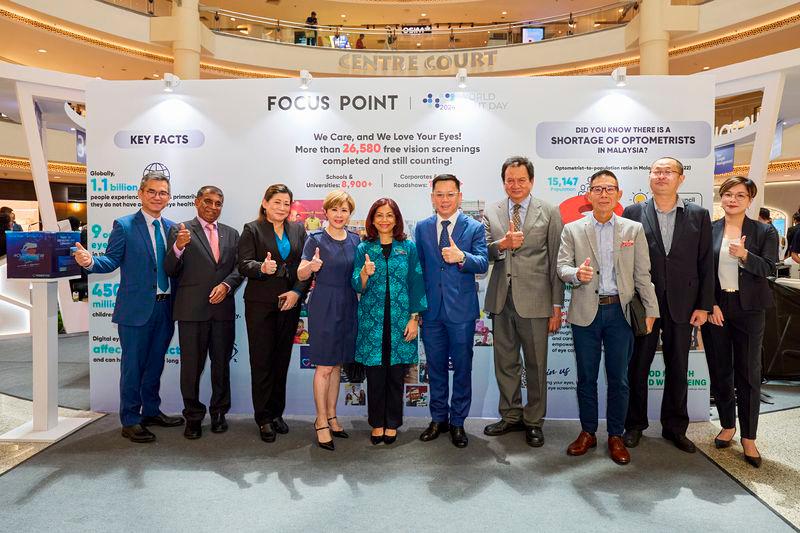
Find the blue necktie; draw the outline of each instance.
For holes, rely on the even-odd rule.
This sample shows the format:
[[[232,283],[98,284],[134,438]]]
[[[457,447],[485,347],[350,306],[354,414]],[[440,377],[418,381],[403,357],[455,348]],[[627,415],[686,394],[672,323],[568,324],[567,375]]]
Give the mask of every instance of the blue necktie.
[[[450,220],[445,220],[441,221],[442,229],[440,236],[439,243],[440,250],[450,245],[449,239],[450,237],[448,233],[447,229],[450,224]]]
[[[159,289],[163,292],[169,291],[169,280],[167,275],[163,268],[163,264],[166,250],[164,240],[161,231],[161,225],[159,220],[153,220],[152,224],[155,229],[156,258],[157,262],[157,284]]]

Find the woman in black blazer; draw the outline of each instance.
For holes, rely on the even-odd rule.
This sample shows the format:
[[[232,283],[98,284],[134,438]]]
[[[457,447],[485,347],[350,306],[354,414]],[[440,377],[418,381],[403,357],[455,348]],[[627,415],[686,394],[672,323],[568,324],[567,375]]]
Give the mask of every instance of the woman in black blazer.
[[[259,427],[261,439],[267,442],[274,442],[277,433],[287,434],[288,427],[282,417],[285,406],[286,383],[294,336],[300,315],[300,304],[311,284],[307,281],[298,281],[297,272],[307,234],[302,224],[287,221],[293,197],[288,187],[282,184],[275,184],[267,188],[259,210],[258,219],[245,224],[239,242],[239,272],[248,279],[244,294],[246,323],[250,357],[252,392],[255,420]]]
[[[726,216],[712,223],[712,239],[715,267],[715,301],[712,312],[702,330],[711,380],[711,389],[716,401],[722,430],[715,439],[716,448],[729,448],[736,431],[736,411],[737,405],[741,432],[741,439],[745,460],[754,467],[760,467],[761,458],[755,443],[760,404],[761,366],[761,348],[765,325],[765,309],[773,305],[772,292],[766,278],[773,275],[777,256],[777,233],[773,227],[748,218],[745,213],[757,194],[757,187],[750,179],[736,176],[728,179],[720,187],[721,204]]]

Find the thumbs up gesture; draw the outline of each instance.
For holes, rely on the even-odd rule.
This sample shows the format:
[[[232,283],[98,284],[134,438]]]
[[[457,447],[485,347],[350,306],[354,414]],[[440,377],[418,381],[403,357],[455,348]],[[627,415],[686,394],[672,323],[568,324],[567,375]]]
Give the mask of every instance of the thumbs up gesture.
[[[189,230],[187,230],[184,223],[180,223],[175,244],[179,250],[183,250],[190,241],[191,239],[191,234]]]
[[[734,241],[729,244],[729,248],[728,252],[732,257],[736,257],[744,261],[747,257],[747,251],[745,245],[746,236],[742,235],[739,242]]]
[[[317,247],[314,255],[312,259],[309,264],[310,264],[310,268],[312,272],[317,272],[323,267],[323,262],[320,258],[320,251],[318,247]]]
[[[522,246],[524,239],[524,235],[522,231],[519,231],[512,218],[509,224],[509,228],[500,244],[501,249],[516,249]]]
[[[270,275],[274,274],[277,270],[277,262],[271,259],[271,252],[268,252],[264,261],[261,265],[261,272],[265,274]]]
[[[92,262],[92,257],[91,253],[86,250],[79,242],[76,242],[75,245],[77,249],[74,255],[76,263],[82,267],[87,268],[91,266]]]
[[[361,270],[361,274],[369,277],[375,273],[375,263],[371,261],[369,255],[365,253],[365,262]]]
[[[449,246],[442,248],[442,256],[444,261],[450,264],[459,263],[464,260],[465,254],[457,247],[451,235],[449,239],[450,243]]]
[[[584,283],[590,282],[593,279],[594,271],[593,267],[590,266],[591,260],[592,259],[588,258],[578,267],[577,276],[578,280]]]

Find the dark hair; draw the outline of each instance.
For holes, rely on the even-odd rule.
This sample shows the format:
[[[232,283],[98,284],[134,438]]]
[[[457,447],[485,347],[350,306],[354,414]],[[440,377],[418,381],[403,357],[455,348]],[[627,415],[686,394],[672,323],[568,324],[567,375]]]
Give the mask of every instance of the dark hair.
[[[671,160],[675,162],[678,168],[679,175],[683,175],[684,173],[684,165],[677,159],[673,157],[667,156],[663,157],[661,157],[654,161],[653,162],[650,166],[650,170],[652,171],[652,169],[656,162],[663,159],[667,159]]]
[[[204,195],[209,193],[217,195],[224,199],[224,195],[221,189],[215,186],[211,185],[207,185],[200,188],[197,193],[196,198],[200,198]]]
[[[378,233],[374,223],[374,218],[377,211],[381,206],[389,205],[393,212],[396,220],[395,226],[393,230],[393,239],[399,241],[403,241],[407,238],[404,232],[404,221],[398,205],[393,199],[384,197],[376,200],[370,208],[365,223],[365,228],[367,240],[374,241],[378,239]]]
[[[11,215],[7,212],[0,212],[0,231],[3,231],[11,229]]]
[[[269,201],[271,198],[277,194],[288,194],[290,198],[290,202],[294,201],[293,200],[293,194],[287,186],[283,184],[274,184],[269,186],[266,190],[264,194],[263,200]],[[266,212],[263,206],[259,206],[258,221],[266,221]]]
[[[438,174],[432,181],[432,189],[435,189],[437,183],[449,181],[453,181],[456,185],[456,189],[460,191],[460,186],[461,182],[457,178],[455,175],[449,174]]]
[[[153,180],[166,182],[168,187],[168,192],[171,190],[170,179],[164,172],[160,171],[147,171],[142,177],[140,183],[139,190],[144,190],[144,188],[148,182]]]
[[[1,208],[0,206],[0,214],[8,214],[10,215],[13,211],[14,210],[10,207],[6,206],[2,206]]]
[[[771,213],[769,209],[762,206],[759,210],[759,217],[765,220],[769,220],[771,217]]]
[[[529,180],[533,181],[534,175],[534,169],[533,165],[529,159],[525,157],[521,156],[512,156],[505,160],[502,166],[501,171],[501,180],[504,184],[505,178],[505,172],[508,167],[512,167],[523,166],[526,168],[528,174]]]
[[[798,212],[793,213],[792,217],[793,221],[795,221],[800,222],[800,211],[796,211]]]
[[[740,184],[745,186],[751,199],[755,198],[757,194],[757,187],[755,183],[748,178],[741,176],[734,176],[736,177],[731,177],[725,180],[720,187],[719,191],[720,197],[722,195],[733,187]],[[769,212],[767,209],[767,217],[769,216]]]
[[[594,180],[602,176],[607,176],[613,178],[618,186],[619,184],[618,179],[615,174],[611,171],[607,169],[603,169],[596,172],[589,177],[589,185],[591,186]]]

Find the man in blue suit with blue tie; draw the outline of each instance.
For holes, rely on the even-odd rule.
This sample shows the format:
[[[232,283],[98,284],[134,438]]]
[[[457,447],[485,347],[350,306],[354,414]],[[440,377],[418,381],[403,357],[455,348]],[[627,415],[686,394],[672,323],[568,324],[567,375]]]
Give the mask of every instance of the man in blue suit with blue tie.
[[[449,431],[452,443],[459,448],[467,447],[468,439],[463,426],[471,405],[471,376],[475,323],[480,313],[475,275],[486,273],[488,269],[488,253],[483,225],[459,211],[462,199],[459,180],[453,174],[440,174],[433,179],[431,197],[436,214],[418,223],[415,232],[415,240],[422,267],[429,308],[422,313],[421,337],[425,347],[430,389],[430,408],[432,421],[419,439],[426,442],[435,439],[442,433]],[[449,399],[448,357],[454,364],[452,395]]]
[[[170,427],[183,425],[183,418],[169,417],[160,411],[159,385],[165,361],[165,354],[173,334],[171,281],[163,268],[168,234],[174,223],[162,217],[161,213],[170,201],[170,185],[168,177],[160,172],[148,172],[142,178],[138,194],[142,204],[141,210],[115,220],[105,254],[94,257],[78,243],[75,256],[77,263],[92,273],[108,273],[120,268],[120,281],[112,321],[117,324],[121,348],[120,411],[123,437],[137,443],[152,442],[156,436],[145,427],[152,425]]]

